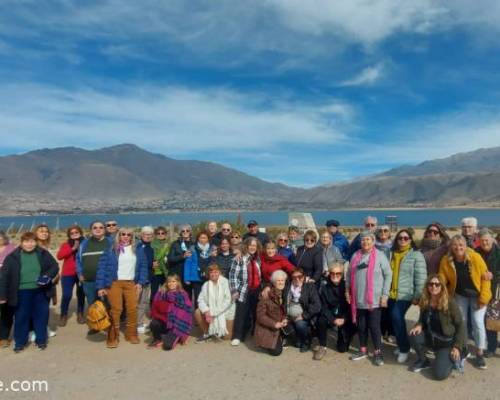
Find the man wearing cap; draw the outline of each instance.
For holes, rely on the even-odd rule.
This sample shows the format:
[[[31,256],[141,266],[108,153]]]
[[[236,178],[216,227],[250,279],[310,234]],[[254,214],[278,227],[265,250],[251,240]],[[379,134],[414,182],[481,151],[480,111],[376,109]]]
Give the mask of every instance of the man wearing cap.
[[[267,234],[259,231],[259,227],[258,222],[254,220],[250,220],[247,225],[248,231],[248,232],[244,234],[243,239],[243,241],[250,237],[255,237],[261,244],[263,246],[270,241],[270,240]]]
[[[333,219],[326,221],[326,226],[328,230],[332,237],[332,244],[339,249],[344,260],[348,260],[349,247],[349,243],[346,237],[340,232],[338,228],[340,224],[337,220]]]

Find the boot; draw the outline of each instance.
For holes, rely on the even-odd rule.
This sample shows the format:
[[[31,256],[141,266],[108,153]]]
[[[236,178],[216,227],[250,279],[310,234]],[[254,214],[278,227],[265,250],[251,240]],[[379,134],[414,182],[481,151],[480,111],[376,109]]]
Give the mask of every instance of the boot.
[[[67,315],[61,315],[60,317],[59,326],[61,327],[65,327],[67,323]]]
[[[86,322],[86,320],[82,312],[79,312],[77,315],[77,323],[80,324],[85,324]]]
[[[140,342],[140,340],[137,333],[137,326],[135,325],[133,326],[127,326],[125,337],[125,340],[132,344],[139,344]]]
[[[119,341],[119,328],[112,325],[109,329],[108,331],[107,342],[107,347],[110,348],[114,348],[118,347]]]

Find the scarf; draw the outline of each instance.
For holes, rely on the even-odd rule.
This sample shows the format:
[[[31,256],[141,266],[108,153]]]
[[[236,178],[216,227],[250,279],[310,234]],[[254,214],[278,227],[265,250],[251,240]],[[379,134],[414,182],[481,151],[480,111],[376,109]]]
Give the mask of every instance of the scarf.
[[[400,266],[402,261],[407,255],[411,248],[410,244],[406,244],[408,245],[403,246],[398,250],[393,252],[392,258],[390,263],[393,274],[392,276],[392,280],[390,292],[390,298],[395,300],[397,299],[399,278]]]
[[[187,340],[192,326],[192,303],[187,293],[183,290],[178,290],[174,291],[170,291],[160,294],[166,297],[166,300],[169,304],[169,312],[167,316],[167,330],[171,330],[183,342]]]
[[[209,258],[210,254],[210,243],[203,245],[198,242],[197,245],[197,246],[199,250],[199,254],[201,258],[205,259]]]
[[[131,246],[131,244],[127,245],[124,245],[123,242],[119,242],[118,247],[118,253],[121,254],[125,253],[125,247]]]
[[[251,256],[249,263],[247,264],[248,284],[248,288],[252,290],[257,289],[260,285],[260,267],[255,257]]]
[[[363,254],[362,250],[358,250],[354,255],[351,265],[350,281],[351,283],[350,290],[352,319],[356,324],[357,310],[357,299],[356,276],[357,268],[364,254]],[[369,260],[367,274],[367,289],[365,295],[365,300],[369,306],[373,305],[374,289],[374,272],[376,260],[376,249],[377,248],[373,247],[369,255]]]
[[[423,240],[422,238],[420,249],[421,247],[422,252],[430,250],[434,250],[440,247],[442,243],[442,240],[440,239],[435,240],[433,239],[424,238]]]
[[[291,297],[291,301],[295,303],[298,303],[300,299],[302,289],[303,285],[299,286],[296,286],[292,284],[290,290],[292,296]]]
[[[221,276],[216,284],[210,280],[205,284],[206,286],[208,301],[208,305],[210,314],[213,318],[208,331],[209,335],[214,335],[218,337],[226,336],[228,333],[226,321],[226,315],[232,306],[228,280]]]

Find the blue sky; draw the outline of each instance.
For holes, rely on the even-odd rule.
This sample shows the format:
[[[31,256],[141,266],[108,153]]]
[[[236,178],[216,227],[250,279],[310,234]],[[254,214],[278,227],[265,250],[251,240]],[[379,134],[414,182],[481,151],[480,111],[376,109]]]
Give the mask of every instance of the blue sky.
[[[372,174],[395,166],[448,156],[455,153],[500,145],[500,2],[493,0],[411,0],[339,0],[332,2],[314,0],[193,1],[57,1],[3,0],[0,21],[0,154],[19,153],[42,147],[77,146],[92,149],[127,142],[174,158],[208,160],[221,163],[267,180],[307,187]]]

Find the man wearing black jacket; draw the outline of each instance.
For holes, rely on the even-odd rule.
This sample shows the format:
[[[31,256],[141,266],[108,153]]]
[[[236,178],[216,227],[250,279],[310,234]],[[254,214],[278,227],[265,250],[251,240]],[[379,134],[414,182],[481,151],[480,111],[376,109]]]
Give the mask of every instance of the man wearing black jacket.
[[[321,360],[326,353],[327,335],[327,330],[337,328],[337,350],[342,353],[348,351],[353,332],[353,326],[350,315],[350,308],[345,296],[345,290],[344,269],[341,263],[335,262],[329,268],[329,274],[327,280],[322,283],[319,290],[319,295],[321,300],[322,306],[321,312],[317,322],[317,331],[319,342],[319,346],[315,349],[314,360]]]

